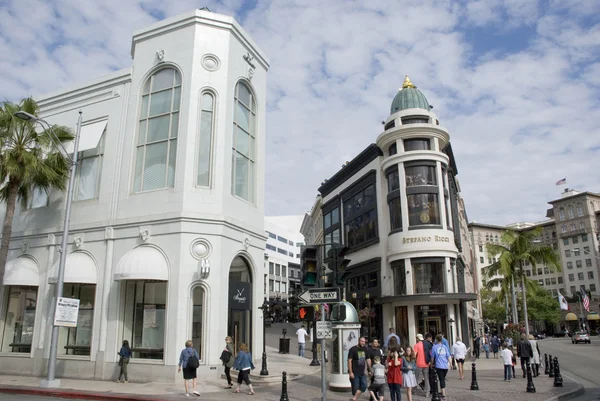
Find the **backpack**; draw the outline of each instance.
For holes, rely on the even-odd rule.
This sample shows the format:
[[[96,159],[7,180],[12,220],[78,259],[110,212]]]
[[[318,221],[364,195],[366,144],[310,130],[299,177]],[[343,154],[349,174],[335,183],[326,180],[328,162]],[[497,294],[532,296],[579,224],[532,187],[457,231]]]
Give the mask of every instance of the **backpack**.
[[[229,351],[225,350],[223,350],[221,355],[220,358],[221,361],[226,364],[227,363],[229,362],[231,358],[231,354]]]
[[[187,363],[187,367],[189,368],[196,369],[199,367],[200,363],[198,358],[196,355],[196,351],[194,350],[192,355],[189,358]]]

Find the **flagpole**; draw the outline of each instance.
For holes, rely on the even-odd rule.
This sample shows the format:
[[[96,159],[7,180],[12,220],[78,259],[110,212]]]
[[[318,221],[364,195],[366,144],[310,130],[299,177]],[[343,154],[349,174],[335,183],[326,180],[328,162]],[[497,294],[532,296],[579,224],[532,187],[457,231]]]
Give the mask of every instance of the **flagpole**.
[[[582,301],[581,290],[580,288],[578,300],[580,308],[580,316],[578,320],[579,320],[579,324],[580,332],[582,329],[583,314]]]

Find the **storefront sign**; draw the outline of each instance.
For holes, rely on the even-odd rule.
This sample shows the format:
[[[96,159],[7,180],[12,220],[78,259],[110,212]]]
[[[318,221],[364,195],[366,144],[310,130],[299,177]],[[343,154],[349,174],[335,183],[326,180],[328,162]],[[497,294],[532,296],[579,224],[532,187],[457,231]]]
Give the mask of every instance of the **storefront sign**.
[[[444,236],[435,235],[431,236],[411,237],[403,238],[403,244],[412,243],[434,242],[437,242],[450,243],[450,237]]]
[[[61,297],[57,301],[55,314],[54,319],[54,326],[73,327],[77,327],[78,314],[80,299],[65,298]]]
[[[238,310],[251,310],[251,293],[252,289],[251,287],[251,283],[242,282],[233,280],[230,280],[229,285],[229,309]]]

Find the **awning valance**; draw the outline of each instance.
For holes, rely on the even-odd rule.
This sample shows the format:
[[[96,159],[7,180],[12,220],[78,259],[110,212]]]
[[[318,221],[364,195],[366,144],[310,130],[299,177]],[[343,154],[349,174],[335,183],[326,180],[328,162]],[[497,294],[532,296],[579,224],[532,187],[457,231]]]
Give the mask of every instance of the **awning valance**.
[[[114,273],[114,280],[153,280],[168,281],[168,263],[162,252],[151,246],[140,246],[128,252],[119,260]]]
[[[5,285],[39,286],[39,271],[37,262],[32,258],[25,256],[21,256],[7,262],[5,266],[5,271],[3,281],[4,286]]]
[[[600,315],[596,312],[590,312],[587,316],[587,320],[600,320]]]
[[[64,283],[78,283],[97,284],[97,272],[96,263],[92,257],[86,252],[74,252],[67,255],[65,268],[64,279]],[[53,265],[53,274],[49,278],[48,283],[56,283],[58,280],[58,272],[59,260]]]
[[[570,312],[565,315],[565,320],[568,321],[577,321],[578,319],[575,313]]]
[[[93,123],[92,124],[82,125],[80,133],[80,138],[78,148],[79,152],[87,150],[96,148],[98,145],[101,137],[107,125],[107,120],[102,121]],[[65,148],[68,154],[73,153],[74,145],[74,141],[71,141]]]

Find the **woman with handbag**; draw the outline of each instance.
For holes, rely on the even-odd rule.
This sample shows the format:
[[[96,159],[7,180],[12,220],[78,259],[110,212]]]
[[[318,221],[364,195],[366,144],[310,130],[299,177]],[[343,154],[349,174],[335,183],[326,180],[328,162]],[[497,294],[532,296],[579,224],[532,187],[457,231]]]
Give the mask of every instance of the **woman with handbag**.
[[[228,384],[226,388],[229,389],[233,387],[232,379],[231,378],[230,371],[234,364],[235,360],[233,355],[234,353],[234,349],[232,343],[232,337],[228,336],[225,338],[226,344],[225,348],[222,352],[220,360],[222,360],[227,381]]]
[[[183,367],[183,374],[185,390],[185,396],[189,398],[188,385],[188,381],[192,379],[193,389],[193,394],[200,397],[200,394],[197,390],[197,373],[196,371],[199,366],[199,355],[196,349],[193,348],[193,344],[191,340],[187,340],[185,344],[185,348],[181,352],[179,360],[178,368],[178,372],[181,372]]]
[[[116,381],[117,383],[121,383],[121,377],[125,378],[124,379],[124,383],[128,383],[128,379],[127,366],[130,360],[132,353],[131,349],[127,340],[124,340],[121,348],[118,354],[120,356],[119,360],[120,372],[117,380]]]

